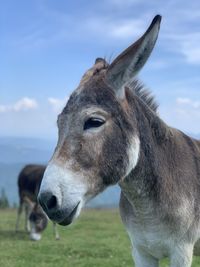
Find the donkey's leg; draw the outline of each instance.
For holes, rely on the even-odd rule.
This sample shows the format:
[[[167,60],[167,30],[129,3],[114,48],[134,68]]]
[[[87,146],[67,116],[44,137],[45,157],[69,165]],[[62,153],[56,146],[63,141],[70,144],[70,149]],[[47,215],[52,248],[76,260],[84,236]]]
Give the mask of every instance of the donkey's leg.
[[[177,244],[176,248],[173,251],[170,258],[170,267],[191,267],[192,262],[193,250],[193,246],[195,246],[191,244],[181,245],[183,244],[179,245]]]
[[[195,244],[193,254],[196,256],[200,256],[200,240],[199,238]]]
[[[26,203],[25,208],[25,230],[29,233],[31,229],[30,224],[29,218],[30,214],[30,208]]]
[[[59,240],[60,238],[58,231],[57,226],[55,222],[53,222],[53,227],[54,235],[56,240]]]
[[[142,250],[138,249],[134,247],[133,248],[132,253],[135,264],[135,267],[158,267],[159,265],[159,261],[155,258],[149,254]]]
[[[23,203],[21,202],[20,202],[17,213],[17,216],[15,229],[16,233],[19,229],[19,223],[22,211],[23,207]]]

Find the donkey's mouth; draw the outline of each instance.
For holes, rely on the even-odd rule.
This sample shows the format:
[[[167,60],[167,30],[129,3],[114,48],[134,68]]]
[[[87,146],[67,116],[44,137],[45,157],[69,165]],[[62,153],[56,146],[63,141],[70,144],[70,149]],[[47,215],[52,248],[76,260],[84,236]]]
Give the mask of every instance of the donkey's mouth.
[[[65,219],[60,222],[57,223],[63,226],[65,226],[71,224],[75,216],[80,203],[80,200],[78,203],[67,217],[63,218]]]

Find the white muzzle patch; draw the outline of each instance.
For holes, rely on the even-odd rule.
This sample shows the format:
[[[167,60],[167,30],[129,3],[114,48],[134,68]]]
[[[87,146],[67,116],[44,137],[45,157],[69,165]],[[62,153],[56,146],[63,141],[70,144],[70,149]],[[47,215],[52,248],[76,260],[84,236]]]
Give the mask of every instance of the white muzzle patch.
[[[73,172],[67,168],[63,168],[53,162],[51,162],[48,166],[44,174],[40,189],[39,196],[46,193],[46,192],[50,193],[56,197],[57,202],[55,214],[57,211],[61,213],[66,211],[66,210],[70,211],[79,204],[74,215],[75,219],[80,213],[81,209],[85,203],[85,195],[87,191],[87,187],[84,181],[82,173]]]
[[[39,233],[31,232],[30,235],[30,239],[34,241],[39,241],[41,238],[41,234]]]

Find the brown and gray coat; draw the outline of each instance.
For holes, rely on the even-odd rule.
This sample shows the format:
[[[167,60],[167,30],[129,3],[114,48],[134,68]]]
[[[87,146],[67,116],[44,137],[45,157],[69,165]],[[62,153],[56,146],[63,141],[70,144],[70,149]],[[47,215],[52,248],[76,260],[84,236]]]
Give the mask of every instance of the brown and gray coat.
[[[170,257],[170,267],[191,267],[193,249],[196,242],[195,253],[200,255],[200,247],[198,243],[200,236],[200,142],[189,137],[180,131],[167,126],[158,115],[156,102],[136,79],[136,75],[146,62],[156,42],[160,26],[161,16],[156,16],[145,34],[135,43],[128,48],[109,65],[102,58],[96,61],[94,67],[85,74],[80,84],[71,96],[66,106],[58,118],[59,138],[55,152],[46,169],[39,193],[39,200],[43,208],[50,218],[62,225],[70,224],[79,214],[86,202],[109,186],[118,183],[121,188],[120,210],[123,222],[131,239],[133,250],[133,255],[136,267],[158,267],[159,260],[165,257]]]

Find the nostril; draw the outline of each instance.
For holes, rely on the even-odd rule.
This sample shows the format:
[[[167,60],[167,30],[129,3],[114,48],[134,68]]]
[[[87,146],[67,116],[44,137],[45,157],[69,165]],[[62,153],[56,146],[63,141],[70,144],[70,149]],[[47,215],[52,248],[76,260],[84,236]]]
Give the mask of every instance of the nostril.
[[[49,210],[50,210],[56,207],[57,205],[57,200],[56,196],[52,195],[47,201],[46,205]]]
[[[43,209],[47,214],[51,211],[52,211],[57,207],[58,203],[57,197],[50,192],[43,192],[39,194],[38,200]]]

